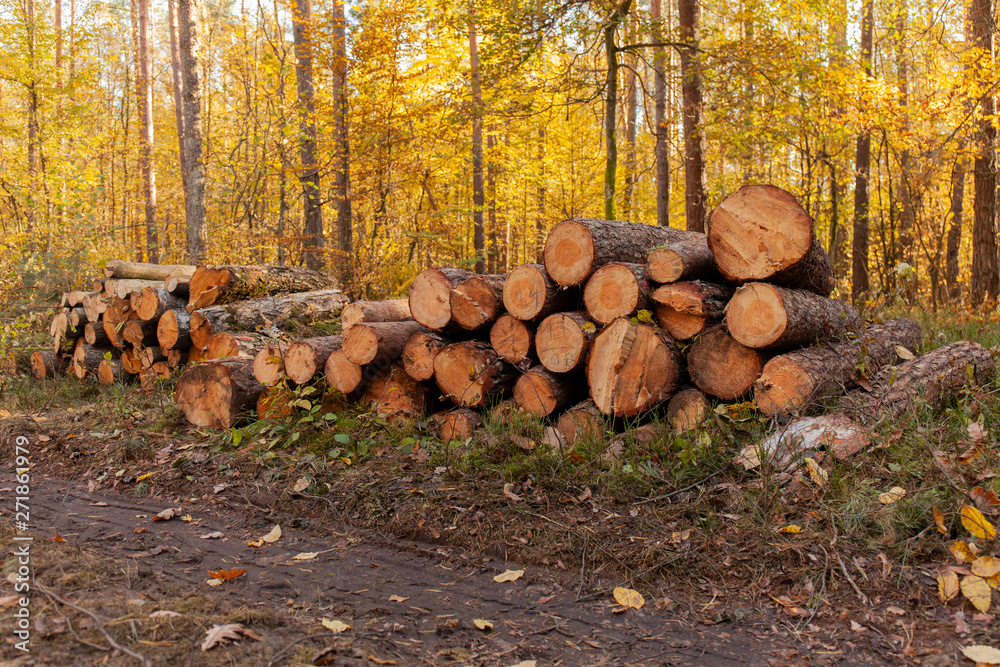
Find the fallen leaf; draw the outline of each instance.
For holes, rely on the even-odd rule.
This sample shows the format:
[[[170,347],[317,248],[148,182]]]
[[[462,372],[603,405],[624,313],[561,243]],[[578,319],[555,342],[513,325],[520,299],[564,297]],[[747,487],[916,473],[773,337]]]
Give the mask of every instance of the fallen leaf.
[[[955,633],[959,635],[967,634],[971,631],[965,620],[965,615],[963,611],[960,610],[955,613]]]
[[[985,579],[992,577],[1000,572],[1000,559],[992,556],[982,556],[973,561],[971,565],[971,569],[972,573]]]
[[[257,547],[276,542],[282,536],[280,525],[275,525],[269,533],[259,539],[248,542],[248,546]]]
[[[978,664],[993,665],[1000,664],[1000,650],[990,646],[984,645],[972,645],[962,649],[963,654],[969,659]]]
[[[959,540],[949,545],[949,549],[960,564],[966,562],[971,562],[977,559],[978,555],[977,554],[968,543]]]
[[[537,667],[537,664],[535,660],[524,660],[510,667]]]
[[[906,495],[906,491],[901,487],[896,486],[891,488],[888,492],[883,493],[878,496],[878,499],[880,503],[885,505],[892,504],[900,500]]]
[[[147,532],[148,529],[144,526],[140,527],[138,527],[134,529],[134,533],[136,534],[140,534],[146,532]]]
[[[18,603],[21,596],[19,595],[11,595],[9,596],[0,597],[0,609],[5,609]]]
[[[101,501],[97,502],[91,503],[88,505],[92,506],[101,507],[105,507],[109,505],[105,502]]]
[[[191,522],[193,519],[192,515],[188,514],[181,516],[180,519],[185,522]]]
[[[208,586],[215,587],[222,585],[224,582],[220,579],[210,578],[205,581]]]
[[[170,610],[159,610],[151,613],[149,616],[150,619],[161,618],[172,618],[179,617],[182,615],[180,613]]]
[[[315,558],[319,555],[319,552],[303,552],[293,556],[293,560],[311,560]]]
[[[381,659],[373,655],[369,655],[368,660],[376,664],[381,665],[396,665],[397,661],[390,659]]]
[[[153,521],[166,521],[171,519],[180,514],[182,508],[168,508],[156,514],[153,518]]]
[[[476,627],[481,630],[486,631],[492,630],[494,626],[492,621],[481,619],[474,619],[473,622]]]
[[[902,346],[896,346],[895,351],[897,355],[900,359],[906,360],[910,360],[914,359],[914,354],[906,348]]]
[[[56,533],[53,539],[53,542],[57,543],[61,543],[65,541],[63,537],[57,532]]]
[[[980,508],[984,510],[990,510],[1000,506],[1000,500],[992,489],[985,489],[980,486],[975,486],[969,494],[974,503]]]
[[[822,487],[828,482],[828,474],[826,470],[819,466],[813,457],[804,457],[804,460],[812,481],[818,486]]]
[[[392,602],[403,602],[411,598],[407,597],[402,597],[398,595],[394,594],[393,595],[389,597],[389,601]]]
[[[981,423],[977,422],[970,422],[967,426],[967,431],[970,438],[973,442],[977,444],[985,442],[988,437],[988,431],[984,429]]]
[[[503,495],[514,502],[519,502],[522,498],[514,493],[513,492],[513,483],[505,483],[503,489]]]
[[[300,493],[309,487],[310,483],[309,479],[303,475],[294,483],[292,487],[292,491],[296,493]]]
[[[996,528],[983,515],[977,508],[965,504],[960,511],[962,525],[972,534],[981,539],[992,539],[996,537]]]
[[[961,589],[964,596],[980,611],[985,613],[989,610],[991,603],[992,590],[987,582],[982,578],[974,575],[970,575],[963,578],[961,582]]]
[[[862,633],[867,631],[866,627],[854,620],[850,620],[850,625],[853,632]]]
[[[216,580],[223,581],[227,581],[242,576],[246,573],[246,569],[240,569],[232,568],[228,570],[209,571],[209,577]]]
[[[351,626],[338,620],[332,620],[323,618],[322,621],[322,625],[333,633],[341,633],[349,630]]]
[[[585,487],[584,491],[575,498],[580,502],[584,502],[592,497],[592,492],[589,486]]]
[[[224,537],[224,534],[220,531],[214,531],[200,536],[200,539],[219,539]]]
[[[247,629],[242,624],[226,624],[224,625],[215,625],[206,632],[206,637],[201,646],[202,652],[207,651],[213,648],[222,642],[228,640],[236,641],[242,636],[258,641],[262,638],[252,631]]]
[[[777,530],[776,532],[784,534],[794,534],[801,533],[803,529],[799,525],[791,524]]]
[[[893,606],[889,606],[885,609],[889,612],[898,616],[902,616],[905,615],[905,611],[899,607]]]
[[[945,525],[944,520],[944,515],[936,506],[932,508],[936,527],[938,532],[941,534],[947,535],[948,531]]]
[[[508,570],[494,577],[494,582],[501,583],[511,582],[520,578],[524,574],[524,570]]]
[[[950,569],[937,576],[939,600],[946,603],[955,598],[959,592],[959,582],[958,575]]]
[[[613,592],[614,597],[617,602],[624,607],[628,608],[639,609],[643,607],[645,603],[643,596],[635,590],[622,587],[616,587]]]

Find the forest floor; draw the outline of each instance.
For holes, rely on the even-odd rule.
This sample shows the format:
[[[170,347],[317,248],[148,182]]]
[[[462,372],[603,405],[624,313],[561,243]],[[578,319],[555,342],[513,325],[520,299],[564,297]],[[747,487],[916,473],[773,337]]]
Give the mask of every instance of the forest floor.
[[[18,374],[0,387],[0,513],[5,582],[0,582],[0,664],[329,665],[746,665],[965,664],[963,646],[996,643],[1000,622],[958,597],[946,605],[938,599],[938,572],[963,569],[948,550],[954,539],[969,540],[957,515],[973,485],[996,489],[1000,457],[992,433],[1000,434],[998,386],[985,387],[941,415],[919,413],[905,424],[881,424],[875,448],[833,466],[824,485],[734,467],[729,460],[741,444],[774,427],[744,405],[722,412],[701,436],[648,444],[604,437],[567,453],[544,446],[539,421],[490,421],[471,442],[442,444],[417,425],[386,424],[376,416],[345,409],[317,426],[307,409],[289,421],[216,432],[188,428],[172,405],[169,384],[147,393],[130,386],[107,388],[64,378],[42,382]],[[18,537],[31,535],[30,654],[16,649]],[[16,532],[16,449],[20,441],[30,462],[29,527]],[[931,344],[967,337],[995,344],[997,325],[971,318]],[[616,587],[635,589],[645,598],[642,608],[623,608],[612,594]],[[214,626],[227,625],[234,636],[203,650]],[[894,485],[908,490],[903,501],[883,505],[877,498]],[[980,552],[998,554],[996,539],[979,541]],[[947,535],[935,530],[934,508],[943,512]],[[953,460],[951,469],[934,462],[932,449]],[[524,572],[511,582],[494,579],[511,569]],[[225,581],[209,575],[222,571],[236,576]]]

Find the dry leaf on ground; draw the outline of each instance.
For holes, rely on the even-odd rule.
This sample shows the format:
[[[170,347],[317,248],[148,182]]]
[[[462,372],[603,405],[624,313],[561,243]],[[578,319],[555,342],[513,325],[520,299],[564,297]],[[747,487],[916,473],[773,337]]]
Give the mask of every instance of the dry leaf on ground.
[[[801,533],[803,529],[799,526],[794,524],[790,524],[777,530],[778,533],[787,534],[794,534]]]
[[[177,612],[169,610],[159,610],[151,613],[149,616],[150,619],[161,618],[172,618],[179,617],[182,615]]]
[[[963,654],[969,659],[979,664],[994,665],[1000,664],[1000,651],[992,646],[982,645],[972,645],[962,649]]]
[[[242,576],[246,573],[245,569],[231,568],[228,570],[209,571],[209,578],[220,581],[227,581]]]
[[[971,563],[971,570],[973,574],[987,579],[1000,573],[1000,559],[992,556],[982,556]]]
[[[960,511],[962,525],[973,535],[981,539],[992,539],[996,537],[996,529],[993,524],[989,522],[977,508],[965,504]]]
[[[175,517],[180,515],[181,508],[167,508],[154,516],[152,520],[155,521],[164,521],[169,520]]]
[[[248,546],[257,547],[276,542],[282,535],[280,525],[275,525],[269,533],[259,539],[248,542]]]
[[[949,545],[949,549],[955,557],[959,564],[966,562],[972,562],[977,559],[978,553],[974,546],[960,540],[958,540]]]
[[[958,574],[948,569],[937,577],[939,599],[946,603],[956,597],[959,592],[959,583]]]
[[[398,595],[394,594],[393,595],[389,597],[389,601],[392,602],[403,602],[409,599],[409,597],[402,597]]]
[[[323,618],[322,621],[322,625],[333,633],[341,633],[349,630],[351,626],[338,620],[332,620]]]
[[[941,534],[947,535],[948,531],[945,525],[944,520],[944,515],[937,507],[933,507],[933,513],[937,530]]]
[[[883,493],[878,496],[879,503],[887,505],[895,503],[901,499],[906,495],[906,490],[901,487],[896,486],[891,488],[888,492]]]
[[[474,619],[473,623],[478,629],[486,631],[494,629],[493,622],[488,620],[482,619]]]
[[[494,577],[494,582],[501,583],[511,582],[520,578],[524,574],[524,570],[508,570]]]
[[[989,609],[991,605],[991,601],[992,591],[988,583],[982,578],[974,575],[970,575],[963,578],[961,582],[961,589],[964,596],[981,612],[986,613]]]
[[[258,641],[262,638],[258,635],[240,624],[227,624],[223,625],[215,625],[206,632],[206,636],[201,646],[202,652],[207,651],[213,648],[222,642],[228,640],[236,641],[242,636]]]
[[[973,501],[980,509],[988,511],[993,510],[1000,506],[1000,500],[992,489],[985,489],[980,486],[975,486],[970,493],[970,496]]]
[[[616,587],[613,592],[614,597],[617,602],[624,607],[638,609],[643,607],[645,603],[643,596],[635,590],[622,587]]]
[[[315,558],[319,555],[319,552],[304,552],[294,555],[292,560],[311,560]]]

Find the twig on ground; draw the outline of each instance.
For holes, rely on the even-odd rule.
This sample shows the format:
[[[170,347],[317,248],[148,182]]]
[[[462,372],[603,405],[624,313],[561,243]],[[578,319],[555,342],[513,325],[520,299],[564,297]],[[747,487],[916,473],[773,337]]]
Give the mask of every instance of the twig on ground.
[[[868,605],[869,603],[868,599],[862,592],[851,575],[849,573],[844,562],[839,553],[835,554],[841,570],[843,574],[856,593],[863,605]]]

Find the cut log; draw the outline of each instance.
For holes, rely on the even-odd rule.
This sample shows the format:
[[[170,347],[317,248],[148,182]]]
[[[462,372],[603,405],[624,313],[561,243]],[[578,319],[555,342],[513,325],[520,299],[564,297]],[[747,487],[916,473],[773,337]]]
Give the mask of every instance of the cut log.
[[[503,301],[506,311],[521,321],[535,321],[557,312],[571,310],[578,306],[580,299],[579,289],[561,289],[559,285],[550,278],[542,264],[525,264],[517,267],[509,274],[503,288]]]
[[[163,281],[170,275],[191,277],[194,273],[196,266],[186,265],[167,265],[133,262],[121,260],[111,260],[105,264],[104,271],[105,278],[128,279],[138,279]]]
[[[168,310],[185,308],[185,300],[170,293],[166,289],[146,287],[139,292],[133,307],[137,314],[139,319],[144,321],[157,320]]]
[[[762,373],[755,383],[755,401],[759,409],[767,416],[803,411],[827,398],[839,395],[857,385],[859,377],[874,376],[883,367],[897,362],[897,348],[901,347],[912,353],[920,346],[923,336],[919,325],[908,318],[897,318],[869,328],[856,339],[823,347],[804,348],[774,357],[764,365]]]
[[[430,380],[433,376],[433,366],[434,360],[439,352],[453,341],[433,332],[419,331],[410,336],[401,354],[404,370],[414,379],[420,381]]]
[[[533,325],[519,320],[508,313],[500,316],[491,328],[490,339],[493,348],[502,359],[522,369],[527,368],[535,351],[534,341],[535,335],[535,329]]]
[[[582,312],[569,312],[549,315],[539,325],[534,339],[538,359],[545,368],[556,373],[566,373],[583,367],[586,361],[587,353],[596,334],[597,326]]]
[[[465,280],[452,291],[450,297],[451,321],[463,329],[469,331],[478,330],[492,323],[503,311],[503,292],[506,275],[494,275],[475,275]]]
[[[283,355],[285,372],[290,380],[298,384],[308,383],[315,375],[324,373],[324,367],[329,356],[343,347],[345,340],[344,335],[333,335],[299,340],[290,344]]]
[[[750,283],[739,288],[729,303],[726,315],[726,322],[730,333],[736,340],[749,347],[772,350],[793,348],[829,341],[861,326],[861,317],[849,303],[832,299],[804,290],[785,288],[763,283]]]
[[[127,279],[108,279],[105,284],[105,293],[120,299],[128,299],[131,292],[138,292],[147,287],[158,288],[163,288],[163,282],[155,280]]]
[[[48,377],[54,377],[65,372],[70,364],[70,359],[51,351],[34,351],[30,357],[30,364],[32,371],[36,378],[41,379]]]
[[[619,317],[626,317],[648,306],[648,293],[642,265],[631,263],[620,263],[616,262],[607,264],[597,269],[588,280],[584,289],[583,297],[587,312],[597,323],[606,324]]]
[[[137,319],[136,315],[127,299],[113,297],[103,315],[102,326],[111,344],[120,349],[126,346],[122,336],[124,327],[127,322]]]
[[[189,313],[189,335],[192,347],[204,350],[213,336],[217,333],[228,331],[226,325],[229,312],[223,307],[211,307]]]
[[[69,309],[67,314],[69,327],[82,331],[85,324],[89,321],[87,317],[85,309],[81,306],[76,306]]]
[[[125,323],[120,336],[128,343],[134,346],[148,346],[157,344],[157,321],[146,321],[135,319]]]
[[[181,276],[171,274],[164,279],[164,287],[170,294],[187,299],[189,295],[190,280],[190,276]]]
[[[123,377],[128,377],[128,374],[123,374],[122,369],[121,360],[113,358],[109,360],[105,358],[98,363],[97,376],[100,384],[109,385],[122,380]]]
[[[103,294],[104,292],[104,285],[107,279],[101,278],[97,279],[93,279],[91,285],[94,293]]]
[[[696,428],[704,422],[712,412],[711,405],[703,392],[695,388],[688,388],[677,393],[669,401],[667,407],[667,415],[670,423],[677,431],[686,431]]]
[[[603,414],[619,416],[631,416],[647,410],[668,398],[678,387],[683,368],[683,359],[672,340],[663,332],[650,325],[634,324],[623,317],[614,321],[598,334],[593,343],[587,365],[587,375],[592,399]]]
[[[792,194],[772,185],[745,185],[722,201],[709,217],[707,238],[718,269],[726,279],[737,283],[764,281],[810,291],[826,297],[831,293],[835,285],[832,265],[824,250],[815,238],[813,221]]]
[[[596,438],[602,434],[606,420],[592,399],[588,399],[565,411],[559,418],[556,425],[566,442],[571,447],[589,437]]]
[[[654,311],[658,324],[664,329],[677,341],[686,341],[723,319],[726,305],[734,292],[732,287],[695,280],[677,282],[660,286],[649,295],[654,303]]]
[[[718,273],[706,236],[698,234],[679,241],[652,248],[647,255],[644,270],[648,279],[656,283],[666,284],[680,281],[715,277]]]
[[[296,408],[292,403],[295,397],[294,393],[282,385],[265,387],[257,400],[256,407],[257,418],[261,420],[282,420],[295,413]]]
[[[63,306],[71,308],[81,305],[84,298],[90,294],[84,291],[78,291],[74,290],[63,294]]]
[[[434,364],[434,378],[439,388],[456,404],[467,407],[482,407],[489,401],[502,398],[511,389],[517,378],[517,374],[514,368],[500,357],[494,349],[485,342],[475,341],[466,341],[447,346],[436,356]]]
[[[200,363],[186,370],[178,379],[175,390],[175,402],[190,423],[198,427],[233,428],[246,413],[255,410],[257,400],[264,387],[254,378],[252,370],[253,362],[247,359],[227,358]]]
[[[107,303],[105,297],[100,293],[92,293],[83,298],[82,305],[86,314],[88,322],[93,323],[97,323],[107,308]]]
[[[172,374],[169,365],[164,361],[158,361],[150,366],[147,370],[149,375],[150,376],[155,379],[170,379]],[[140,372],[140,379],[142,376]]]
[[[513,391],[513,396],[518,405],[531,414],[541,417],[545,417],[571,404],[579,401],[586,393],[586,384],[583,378],[573,374],[556,374],[540,366],[535,366],[523,374],[516,382]]]
[[[411,336],[418,333],[429,333],[427,328],[415,321],[410,320],[402,322],[359,323],[351,328],[343,339],[343,351],[349,360],[360,365],[375,363],[384,366],[401,357],[404,347]]]
[[[342,333],[347,334],[351,327],[362,322],[398,322],[412,319],[410,312],[408,299],[389,299],[381,301],[356,301],[343,307],[341,315],[341,323]]]
[[[190,280],[188,308],[189,312],[212,305],[231,303],[267,295],[334,289],[336,285],[334,278],[318,271],[294,267],[265,265],[257,266],[203,266],[199,265]]]
[[[156,335],[160,348],[186,350],[192,346],[190,331],[190,322],[192,315],[183,308],[177,308],[164,312],[157,322],[157,330]]]
[[[138,375],[143,369],[140,356],[133,348],[122,349],[121,356],[120,356],[122,371],[130,375]]]
[[[848,414],[838,412],[815,417],[802,418],[780,427],[778,431],[761,442],[744,447],[733,459],[734,464],[750,469],[760,466],[766,460],[774,470],[785,471],[800,463],[803,456],[830,451],[837,460],[844,460],[869,445],[873,436],[872,430],[855,422]]]
[[[328,357],[324,366],[324,373],[328,385],[336,389],[343,394],[348,395],[364,389],[368,382],[377,370],[374,366],[364,367],[348,360],[341,349],[333,353]]]
[[[413,319],[430,328],[437,330],[444,329],[452,321],[451,302],[451,292],[474,274],[460,269],[446,267],[424,269],[414,280],[411,286],[408,299],[409,308]]]
[[[193,364],[200,363],[207,360],[207,351],[203,349],[197,348],[192,346],[188,351],[188,363]]]
[[[84,327],[84,338],[85,342],[93,346],[100,347],[110,347],[111,343],[103,327],[102,323],[87,323]]]
[[[206,348],[207,359],[214,360],[229,357],[235,357],[253,360],[258,352],[266,345],[272,343],[274,339],[260,334],[244,333],[233,333],[224,332],[213,335]]]
[[[109,351],[104,348],[97,348],[82,342],[76,346],[72,359],[72,375],[81,380],[89,376],[96,376],[97,370],[101,361],[105,359],[105,353]]]
[[[761,352],[738,342],[728,333],[724,325],[718,325],[707,330],[697,338],[688,350],[688,369],[692,382],[700,389],[708,394],[724,400],[734,400],[748,394],[761,372],[763,365],[763,358]]]
[[[152,345],[147,347],[143,347],[138,354],[142,367],[146,368],[150,368],[156,363],[162,361],[166,361],[166,355],[159,346]]]
[[[167,366],[172,369],[182,366],[186,362],[187,352],[173,347],[172,349],[164,350]]]
[[[400,364],[396,363],[385,367],[376,374],[366,388],[361,398],[362,402],[390,421],[397,419],[421,419],[427,415],[432,398],[427,388],[407,375]]]
[[[544,265],[550,277],[559,284],[564,286],[581,285],[600,267],[611,262],[644,263],[651,248],[688,239],[704,237],[700,234],[667,227],[659,227],[630,222],[584,219],[576,219],[559,222],[549,233],[544,248]]]
[[[280,343],[268,343],[254,356],[254,374],[258,381],[267,386],[275,386],[284,382],[288,377],[285,368],[284,356],[287,346]]]
[[[454,408],[432,415],[430,420],[436,427],[439,440],[446,443],[453,441],[465,442],[471,438],[477,430],[481,429],[483,425],[482,418],[477,411],[466,408]]]

